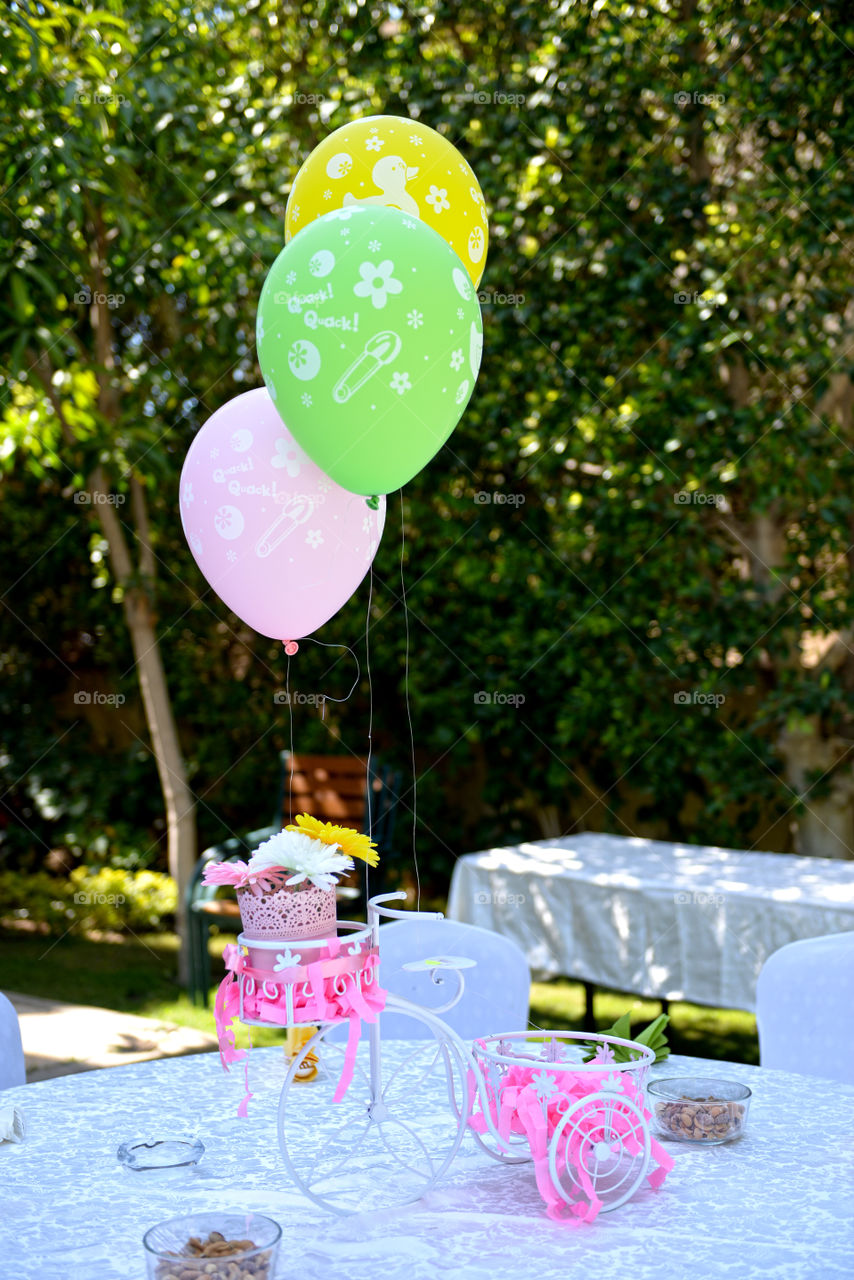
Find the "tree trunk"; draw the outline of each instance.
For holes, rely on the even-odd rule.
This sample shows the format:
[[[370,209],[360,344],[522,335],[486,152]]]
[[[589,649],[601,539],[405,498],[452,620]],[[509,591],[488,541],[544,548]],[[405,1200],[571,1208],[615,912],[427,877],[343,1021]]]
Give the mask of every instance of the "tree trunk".
[[[845,859],[854,859],[854,775],[850,766],[839,768],[840,763],[851,751],[851,744],[841,739],[822,738],[814,716],[796,729],[784,732],[778,739],[778,746],[785,761],[787,781],[804,800],[804,812],[799,816],[795,843],[797,852],[806,855]],[[816,777],[832,773],[827,794],[811,797],[808,792]]]
[[[132,510],[140,547],[138,580],[134,582],[134,570],[122,524],[109,497],[103,471],[99,466],[90,479],[92,498],[108,545],[110,560],[116,581],[123,591],[124,612],[131,639],[152,749],[157,765],[166,812],[169,872],[176,882],[178,895],[176,921],[179,938],[179,981],[186,984],[189,965],[186,945],[185,892],[197,858],[195,799],[189,785],[174,718],[153,617],[152,598],[154,559],[149,540],[147,514],[142,486],[136,478],[131,479]]]
[[[137,477],[130,478],[132,512],[139,548],[139,565],[134,567],[123,525],[118,516],[102,466],[97,466],[89,479],[89,491],[107,544],[111,568],[117,585],[122,589],[125,618],[129,630],[148,728],[164,798],[168,847],[168,869],[177,886],[176,927],[179,939],[178,978],[185,985],[189,975],[184,898],[197,856],[195,799],[189,785],[168,691],[154,622],[153,599],[156,562],[151,545],[144,491]],[[31,362],[57,416],[64,439],[71,448],[75,443],[54,384],[54,372],[48,353],[42,352]],[[94,320],[99,357],[111,368],[111,355],[101,324]],[[108,391],[101,391],[101,409],[116,412],[115,397]]]
[[[138,565],[134,568],[123,526],[108,494],[103,471],[99,465],[89,480],[116,580],[123,590],[124,610],[132,644],[153,754],[157,765],[166,812],[169,872],[177,884],[176,926],[179,938],[178,980],[185,985],[189,975],[184,904],[186,889],[196,861],[195,799],[190,789],[171,705],[154,622],[156,561],[151,544],[144,488],[136,476],[130,475],[131,516],[138,543]],[[112,376],[114,368],[112,328],[107,306],[97,300],[109,293],[107,275],[108,239],[99,205],[90,213],[91,261],[97,296],[90,313],[98,367],[99,410],[110,423],[119,420],[120,394]],[[104,494],[100,502],[95,496],[96,490]]]

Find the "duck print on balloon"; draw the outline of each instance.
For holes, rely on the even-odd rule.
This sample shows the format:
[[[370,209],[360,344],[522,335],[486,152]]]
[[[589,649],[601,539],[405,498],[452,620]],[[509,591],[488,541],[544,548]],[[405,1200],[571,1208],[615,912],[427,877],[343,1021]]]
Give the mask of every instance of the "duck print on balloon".
[[[416,221],[433,228],[460,257],[475,288],[479,283],[485,266],[488,248],[488,220],[483,196],[471,166],[449,140],[428,127],[404,117],[376,116],[350,122],[330,134],[308,157],[293,181],[286,211],[285,232],[286,243],[302,233],[319,218],[336,210],[378,210],[383,207],[399,210],[416,225]],[[339,228],[337,232],[347,240],[348,228]]]
[[[398,155],[388,155],[377,161],[372,171],[371,179],[381,194],[357,197],[348,192],[343,197],[343,205],[347,207],[355,204],[366,205],[381,205],[393,207],[413,216],[420,217],[419,207],[416,201],[406,190],[407,181],[416,178],[420,168],[410,166]]]

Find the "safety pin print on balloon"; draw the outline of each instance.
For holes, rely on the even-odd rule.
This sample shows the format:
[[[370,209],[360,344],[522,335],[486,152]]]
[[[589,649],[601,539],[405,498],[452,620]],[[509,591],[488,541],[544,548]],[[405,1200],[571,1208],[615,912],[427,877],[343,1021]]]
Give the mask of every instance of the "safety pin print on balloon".
[[[396,358],[400,351],[402,345],[400,337],[392,331],[380,331],[368,340],[363,350],[345,371],[334,386],[332,394],[336,403],[344,404],[382,368]]]
[[[296,495],[287,502],[281,512],[258,540],[255,547],[255,552],[258,557],[263,559],[267,557],[297,528],[304,523],[314,514],[315,502],[312,497],[305,495]]]

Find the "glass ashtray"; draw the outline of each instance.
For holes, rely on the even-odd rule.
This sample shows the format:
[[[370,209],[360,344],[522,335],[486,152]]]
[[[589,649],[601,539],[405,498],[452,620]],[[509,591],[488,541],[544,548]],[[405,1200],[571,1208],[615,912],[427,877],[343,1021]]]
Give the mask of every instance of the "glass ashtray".
[[[167,1173],[196,1166],[203,1157],[205,1149],[201,1141],[195,1137],[186,1136],[167,1138],[148,1137],[135,1138],[120,1145],[117,1152],[117,1158],[123,1167],[138,1172],[152,1172]]]

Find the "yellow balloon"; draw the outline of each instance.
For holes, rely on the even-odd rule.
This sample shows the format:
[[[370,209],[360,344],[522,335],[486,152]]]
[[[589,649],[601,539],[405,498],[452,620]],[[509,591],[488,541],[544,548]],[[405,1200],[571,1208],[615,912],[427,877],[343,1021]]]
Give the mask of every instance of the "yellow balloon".
[[[286,242],[322,214],[353,205],[382,205],[394,207],[427,223],[449,243],[468,270],[476,287],[485,267],[488,241],[488,224],[483,194],[471,168],[454,146],[430,127],[407,118],[384,115],[364,118],[338,128],[313,150],[294,179],[286,210],[285,233]]]

